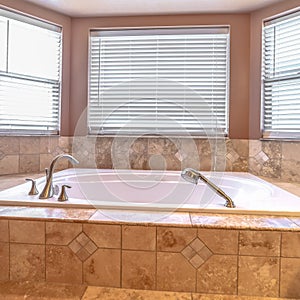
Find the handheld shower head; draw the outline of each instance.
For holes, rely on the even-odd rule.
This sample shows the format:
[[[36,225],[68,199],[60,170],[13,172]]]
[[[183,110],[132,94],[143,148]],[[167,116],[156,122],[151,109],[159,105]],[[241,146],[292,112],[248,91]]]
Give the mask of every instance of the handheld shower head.
[[[187,168],[183,170],[181,174],[181,177],[185,180],[191,183],[196,184],[197,184],[200,177],[200,173],[195,170],[191,168]]]
[[[226,200],[225,206],[230,208],[234,208],[236,206],[235,205],[232,199],[220,188],[199,172],[191,168],[187,168],[182,171],[181,176],[183,179],[191,183],[196,184],[198,183],[199,179],[209,186],[211,189]]]

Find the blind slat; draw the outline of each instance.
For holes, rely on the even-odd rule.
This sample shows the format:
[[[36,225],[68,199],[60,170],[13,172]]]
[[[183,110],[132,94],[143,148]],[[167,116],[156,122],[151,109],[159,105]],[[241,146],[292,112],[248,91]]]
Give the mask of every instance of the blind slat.
[[[61,70],[61,27],[27,16],[6,10],[0,8],[0,41],[5,39],[7,42],[4,53],[0,50],[1,59],[3,59],[4,63],[0,60],[0,133],[19,134],[56,134],[59,132],[60,116],[60,98],[61,80],[60,76]]]
[[[91,30],[90,35],[89,64],[89,99],[88,120],[90,133],[116,134],[122,132],[141,133],[145,129],[147,134],[152,130],[156,132],[170,132],[180,134],[187,132],[202,134],[206,130],[214,128],[227,134],[228,120],[227,113],[228,109],[229,27],[204,28],[190,28],[139,30],[119,30],[111,31]]]

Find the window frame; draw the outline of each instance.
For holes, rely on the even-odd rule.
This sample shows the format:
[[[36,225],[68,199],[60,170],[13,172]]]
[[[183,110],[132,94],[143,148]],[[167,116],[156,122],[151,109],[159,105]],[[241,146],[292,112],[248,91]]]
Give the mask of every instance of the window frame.
[[[265,127],[265,89],[265,85],[271,82],[276,82],[298,80],[300,81],[300,72],[296,75],[281,75],[275,76],[271,79],[265,79],[265,71],[266,66],[264,62],[265,58],[265,28],[274,24],[277,24],[283,21],[289,21],[296,16],[300,16],[300,7],[295,9],[286,11],[277,15],[267,18],[262,21],[262,33],[261,64],[261,113],[260,117],[261,121],[260,124],[262,139],[267,139],[290,140],[300,140],[300,129],[290,130],[271,130],[273,129],[266,130]],[[297,104],[300,110],[300,99]],[[273,56],[273,63],[275,62],[275,58]],[[300,21],[299,23],[299,30],[300,28]]]
[[[63,26],[42,18],[0,5],[1,16],[19,22],[30,25],[35,26],[39,29],[43,29],[58,35],[60,36],[56,38],[60,46],[55,50],[58,50],[56,58],[57,60],[57,73],[58,75],[56,79],[48,77],[44,77],[26,74],[25,72],[19,73],[10,72],[7,65],[5,70],[0,71],[0,75],[6,78],[14,80],[22,80],[25,82],[31,82],[32,87],[40,85],[51,86],[51,90],[56,90],[59,96],[51,98],[51,115],[55,114],[55,122],[51,125],[45,121],[43,127],[47,128],[49,129],[42,129],[32,123],[27,125],[32,129],[26,129],[26,125],[21,125],[23,129],[18,129],[16,123],[12,124],[15,128],[11,129],[4,129],[0,128],[0,136],[24,136],[31,135],[40,136],[51,135],[56,136],[60,135],[61,128],[62,84],[63,49]],[[9,49],[6,50],[6,65],[8,63]],[[7,44],[8,46],[9,36],[7,33]],[[8,28],[6,32],[10,32]],[[56,105],[56,109],[52,108]],[[52,101],[56,99],[58,101]]]
[[[89,37],[88,46],[89,50],[88,61],[88,102],[87,121],[88,135],[113,136],[118,134],[126,136],[140,136],[140,133],[136,132],[130,134],[121,132],[115,133],[101,133],[90,130],[89,121],[90,92],[90,82],[91,62],[90,58],[91,40],[91,32],[96,31],[100,31],[104,32],[109,31],[126,31],[137,30],[141,31],[154,30],[184,30],[204,28],[205,29],[219,29],[226,28],[228,36],[226,52],[226,87],[225,100],[224,102],[226,107],[225,110],[225,116],[226,128],[224,133],[214,132],[208,135],[205,130],[201,132],[201,134],[188,133],[187,135],[192,136],[199,138],[203,138],[209,136],[214,136],[225,137],[229,135],[229,124],[230,90],[230,54],[231,26],[228,24],[224,25],[206,25],[184,26],[175,26],[153,27],[154,26],[146,27],[126,27],[118,28],[120,27],[106,28],[90,28],[89,33]],[[186,136],[186,134],[182,135],[182,133],[167,133],[168,135],[173,136]],[[142,134],[145,136],[155,136],[160,135],[160,133],[156,134]],[[163,131],[162,134],[166,134]]]

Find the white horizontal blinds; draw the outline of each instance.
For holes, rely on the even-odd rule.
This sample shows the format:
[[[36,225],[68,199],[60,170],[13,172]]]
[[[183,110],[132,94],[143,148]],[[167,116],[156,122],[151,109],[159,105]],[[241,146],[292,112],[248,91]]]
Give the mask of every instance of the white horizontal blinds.
[[[159,134],[163,133],[178,134],[190,134],[201,135],[217,131],[223,134],[227,133],[228,72],[229,58],[229,27],[218,27],[208,28],[202,27],[198,28],[147,29],[103,31],[93,30],[90,34],[89,106],[88,120],[90,133],[106,134],[126,133],[143,134]]]
[[[300,14],[297,12],[265,22],[263,32],[263,104],[263,133],[265,137],[300,137]]]
[[[0,54],[0,133],[9,134],[58,134],[59,130],[60,99],[61,45],[61,28],[48,23],[8,11],[0,9],[0,41],[5,43],[5,47],[1,47]]]

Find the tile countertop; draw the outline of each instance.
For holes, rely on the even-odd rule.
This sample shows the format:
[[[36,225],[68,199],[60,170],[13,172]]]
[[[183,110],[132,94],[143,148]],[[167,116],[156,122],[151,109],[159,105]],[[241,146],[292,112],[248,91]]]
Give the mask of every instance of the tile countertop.
[[[119,210],[101,209],[56,208],[44,207],[0,206],[0,218],[11,219],[41,220],[46,221],[51,221],[55,220],[59,221],[78,222],[100,223],[111,224],[139,224],[155,226],[201,227],[206,228],[231,229],[271,230],[296,231],[300,231],[300,217],[269,216],[263,215],[214,214],[204,213],[172,212],[148,211]],[[35,174],[26,173],[28,174],[6,175],[0,176],[0,191],[19,184],[24,183],[25,178],[38,178],[44,175],[43,173]],[[286,183],[279,180],[261,177],[263,179],[291,192],[300,197],[300,183]]]

